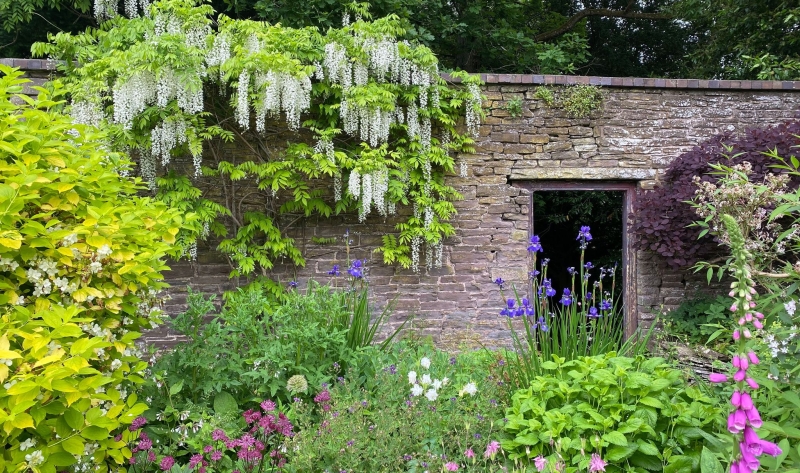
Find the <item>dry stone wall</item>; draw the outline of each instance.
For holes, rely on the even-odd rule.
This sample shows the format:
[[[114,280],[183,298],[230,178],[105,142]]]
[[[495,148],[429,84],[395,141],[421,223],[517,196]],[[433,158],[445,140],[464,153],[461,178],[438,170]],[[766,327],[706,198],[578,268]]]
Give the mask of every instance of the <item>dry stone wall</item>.
[[[527,245],[531,199],[525,183],[551,181],[631,182],[640,190],[654,187],[671,160],[698,143],[720,133],[735,133],[797,117],[800,110],[800,82],[754,81],[716,81],[520,75],[483,75],[486,116],[474,154],[458,156],[468,164],[468,177],[450,176],[450,183],[465,197],[457,203],[456,234],[445,242],[441,267],[424,269],[419,274],[382,264],[372,252],[384,234],[392,232],[395,220],[374,217],[361,224],[354,215],[328,219],[304,218],[292,234],[308,260],[305,268],[277,265],[272,275],[285,283],[298,280],[301,291],[310,278],[327,283],[331,266],[356,258],[368,259],[373,301],[380,307],[394,300],[395,311],[389,325],[396,326],[411,315],[415,315],[411,326],[423,336],[429,335],[444,347],[484,344],[495,345],[508,344],[509,336],[505,321],[497,313],[504,303],[493,280],[500,277],[519,286],[525,282],[529,268]],[[638,252],[629,256],[635,267],[636,319],[646,325],[658,311],[672,308],[706,284],[703,279],[668,269],[656,254]],[[198,291],[217,294],[238,284],[227,277],[230,269],[224,259],[209,248],[201,250],[196,263],[175,262],[167,278],[173,286],[168,310],[174,313],[184,308],[187,285]],[[538,87],[589,84],[601,86],[604,96],[601,107],[585,118],[571,118],[561,109],[549,107],[535,96]],[[150,341],[169,344],[176,337],[164,328],[147,336]],[[0,60],[18,67],[41,70],[45,64],[29,64],[19,60]],[[511,116],[509,102],[521,103],[520,116]],[[329,238],[338,238],[332,245],[314,243]],[[344,245],[345,231],[352,243]]]

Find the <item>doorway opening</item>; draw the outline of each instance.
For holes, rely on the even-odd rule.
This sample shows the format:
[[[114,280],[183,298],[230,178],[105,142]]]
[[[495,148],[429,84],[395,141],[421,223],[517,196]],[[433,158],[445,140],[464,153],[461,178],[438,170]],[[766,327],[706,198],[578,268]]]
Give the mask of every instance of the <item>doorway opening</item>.
[[[607,292],[611,282],[611,271],[615,271],[615,291],[614,304],[621,308],[620,328],[626,338],[635,334],[638,324],[638,316],[635,281],[636,267],[635,252],[628,237],[628,217],[632,207],[636,186],[635,182],[559,181],[529,181],[516,184],[531,191],[529,233],[538,236],[544,251],[540,256],[549,259],[547,274],[560,297],[564,288],[572,288],[572,277],[568,268],[580,269],[580,242],[577,237],[583,227],[589,227],[592,239],[586,245],[584,263],[592,263],[588,272],[592,281],[596,281],[600,274],[600,268],[604,266],[603,292]],[[601,294],[595,293],[595,305],[603,301]],[[583,300],[587,296],[574,294],[575,301]]]

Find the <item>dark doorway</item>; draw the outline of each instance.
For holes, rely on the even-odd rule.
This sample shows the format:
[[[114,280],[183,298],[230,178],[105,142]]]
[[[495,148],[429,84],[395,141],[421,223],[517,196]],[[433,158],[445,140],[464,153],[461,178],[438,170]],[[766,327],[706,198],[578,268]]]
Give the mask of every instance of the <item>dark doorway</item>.
[[[544,250],[540,257],[551,257],[552,264],[547,274],[554,276],[553,285],[560,293],[570,278],[566,270],[571,266],[578,266],[580,255],[579,243],[576,238],[582,225],[591,227],[592,241],[587,249],[586,261],[591,261],[596,268],[618,262],[616,284],[617,297],[623,311],[623,327],[625,338],[634,335],[638,326],[638,315],[636,283],[636,253],[628,236],[628,219],[636,194],[636,183],[632,181],[558,180],[534,180],[518,182],[514,185],[531,190],[530,234],[541,236]]]
[[[592,237],[585,252],[585,262],[592,264],[593,268],[589,271],[595,281],[601,267],[610,270],[615,267],[617,280],[620,281],[623,241],[623,221],[624,191],[590,191],[557,190],[533,192],[533,233],[539,236],[544,250],[543,257],[549,258],[548,273],[554,287],[560,294],[563,288],[569,288],[572,280],[567,268],[579,266],[581,253],[577,239],[581,227],[589,226]]]

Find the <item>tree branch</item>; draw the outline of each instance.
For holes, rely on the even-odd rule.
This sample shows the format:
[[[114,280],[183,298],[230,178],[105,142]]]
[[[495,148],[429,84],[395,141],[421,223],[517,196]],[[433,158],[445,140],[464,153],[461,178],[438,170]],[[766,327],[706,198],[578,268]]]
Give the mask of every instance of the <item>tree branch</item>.
[[[626,8],[626,10],[617,10],[597,8],[585,9],[580,11],[571,17],[563,24],[557,28],[547,32],[542,33],[534,37],[534,41],[545,41],[563,35],[573,28],[583,19],[590,16],[596,16],[618,18],[661,20],[670,19],[675,18],[669,14],[661,13],[649,13],[630,11]]]

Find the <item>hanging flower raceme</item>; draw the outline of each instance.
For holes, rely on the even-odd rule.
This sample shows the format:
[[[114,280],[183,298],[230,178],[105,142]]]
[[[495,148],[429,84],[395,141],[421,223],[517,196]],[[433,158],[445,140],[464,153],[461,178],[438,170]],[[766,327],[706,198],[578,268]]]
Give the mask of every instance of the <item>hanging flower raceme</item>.
[[[764,315],[754,310],[757,305],[754,299],[756,294],[749,264],[751,257],[750,253],[745,247],[745,241],[735,219],[729,215],[723,215],[722,220],[728,235],[734,260],[733,265],[735,280],[731,285],[732,290],[730,294],[735,300],[730,309],[737,319],[738,327],[733,333],[736,351],[732,359],[733,376],[720,373],[712,373],[708,379],[713,383],[734,383],[734,390],[730,401],[732,406],[728,419],[728,429],[734,436],[734,445],[730,473],[749,473],[757,471],[760,465],[757,457],[765,453],[774,456],[780,455],[781,449],[773,443],[759,438],[754,429],[762,426],[762,420],[750,394],[760,387],[747,372],[750,367],[759,364],[759,359],[747,344],[752,335],[749,326],[759,330],[762,326],[761,321]]]

